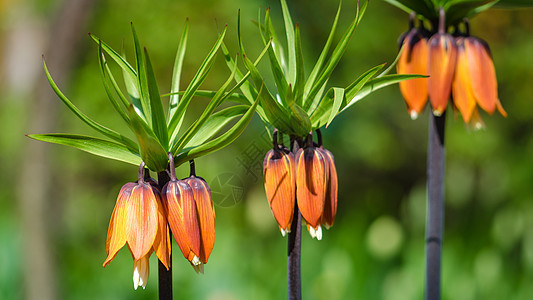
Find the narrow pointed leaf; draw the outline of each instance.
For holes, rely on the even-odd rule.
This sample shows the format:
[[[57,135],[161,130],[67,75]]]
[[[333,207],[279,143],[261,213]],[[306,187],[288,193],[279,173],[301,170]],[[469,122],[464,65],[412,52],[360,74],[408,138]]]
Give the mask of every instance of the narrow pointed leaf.
[[[142,108],[144,118],[149,125],[152,122],[151,117],[152,117],[149,96],[148,84],[147,80],[146,65],[144,59],[144,57],[136,31],[132,22],[131,27],[134,41],[135,57],[137,68],[137,77],[138,85],[140,89],[140,100]]]
[[[194,158],[202,156],[218,150],[228,145],[236,139],[244,130],[250,121],[259,102],[259,97],[255,102],[234,126],[226,132],[218,137],[200,146],[193,148],[189,148],[178,154],[175,159],[175,164],[179,165]]]
[[[312,107],[312,103],[315,97],[311,98],[306,96],[309,94],[310,90],[314,84],[317,77],[325,61],[333,40],[334,35],[336,30],[339,18],[342,4],[342,1],[340,1],[334,21],[332,27],[325,45],[310,75],[305,84],[304,91],[304,96],[303,94],[304,100],[303,109],[309,112],[309,108]],[[324,84],[321,89],[324,90]]]
[[[134,78],[138,75],[137,74],[135,70],[126,60],[126,59],[119,54],[113,49],[99,38],[92,34],[89,34],[92,39],[98,44],[101,44],[103,50],[120,66],[123,71],[127,73],[130,78]]]
[[[215,136],[221,129],[234,119],[239,116],[243,115],[249,109],[249,105],[237,105],[222,110],[210,116],[208,120],[198,129],[196,133],[188,142],[184,147],[187,148],[195,147],[201,144]]]
[[[401,74],[395,74],[391,75],[387,75],[382,77],[372,79],[362,86],[358,93],[353,96],[353,98],[349,99],[347,105],[342,108],[341,112],[355,103],[368,95],[373,92],[377,90],[390,85],[395,84],[401,81],[406,80],[418,78],[422,78],[429,77],[423,75]]]
[[[112,130],[105,127],[94,121],[87,116],[76,107],[60,90],[53,80],[50,74],[43,57],[43,64],[46,75],[50,85],[56,94],[62,101],[77,117],[88,125],[92,128],[106,136],[115,140],[119,142],[132,150],[136,150],[137,146],[133,141],[126,137]]]
[[[287,37],[288,53],[288,84],[294,84],[296,80],[296,72],[297,74],[296,65],[296,54],[294,44],[295,46],[295,37],[294,26],[285,0],[281,0],[281,4],[285,26],[286,33]]]
[[[159,95],[159,91],[156,79],[146,47],[144,50],[146,69],[149,99],[150,108],[151,114],[152,124],[151,124],[155,134],[163,147],[167,150],[169,142],[166,122],[165,115],[161,99]]]
[[[168,160],[167,152],[159,142],[153,132],[134,110],[133,106],[130,106],[129,112],[132,128],[134,131],[139,142],[140,152],[142,160],[144,161],[149,169],[153,171],[158,172],[165,170],[167,166]]]
[[[303,95],[305,83],[304,61],[303,56],[299,26],[297,24],[295,32],[295,42],[294,47],[295,49],[296,77],[294,85],[294,98],[297,105],[301,106],[303,102]]]
[[[110,80],[115,88],[115,92],[121,97],[121,92],[117,88],[114,83],[115,83],[110,72],[108,73],[107,63],[104,58],[101,45],[100,43],[98,54],[98,57],[101,75],[105,90],[108,97],[113,106],[127,124],[129,125],[129,117],[118,102],[113,93],[107,81],[107,77],[110,77]]]
[[[189,24],[188,18],[185,23],[185,26],[179,43],[174,65],[173,74],[172,80],[171,93],[175,93],[179,92],[180,81],[182,68],[186,49],[187,45]],[[169,120],[173,116],[177,108],[179,100],[179,94],[173,94],[170,96],[169,107],[169,114],[168,112]]]
[[[138,85],[137,75],[134,76],[136,77],[131,77],[127,72],[123,70],[122,75],[123,73],[123,78],[125,86],[131,101],[138,115],[146,121],[145,117],[144,116],[142,105],[140,99],[140,94],[139,92],[140,88]],[[124,51],[122,57],[126,57]]]
[[[332,106],[326,127],[328,127],[335,117],[339,111],[341,106],[344,99],[345,90],[342,88],[335,87],[337,88],[333,88],[334,93],[333,106]]]
[[[268,48],[270,67],[279,96],[283,105],[285,105],[289,102],[285,98],[286,93],[288,92],[289,86],[286,76],[282,68],[281,62],[282,62],[280,53],[282,53],[282,50],[275,51],[275,45],[279,45],[277,46],[280,47],[276,37],[270,17],[269,11],[268,10],[265,19],[266,24],[267,36],[272,40],[271,47]]]
[[[138,166],[142,161],[138,153],[120,144],[106,140],[88,136],[68,134],[33,134],[27,136],[36,140],[63,145],[70,146],[94,155],[128,163],[134,165]]]
[[[226,92],[234,78],[236,71],[237,67],[236,65],[229,77],[220,89],[219,89],[203,112],[201,116],[195,121],[176,143],[177,147],[173,148],[169,151],[176,152],[182,149],[188,142],[197,132],[200,127],[204,124],[214,111],[232,92],[226,93]],[[243,81],[247,79],[244,77]]]
[[[217,40],[198,70],[191,82],[185,91],[176,109],[176,112],[172,116],[168,124],[168,132],[171,133],[171,145],[175,142],[177,134],[178,134],[180,127],[178,124],[181,124],[183,118],[187,107],[195,93],[199,87],[204,81],[212,66],[218,50],[222,44],[224,38],[226,33],[227,27],[225,27],[223,31],[219,36]]]

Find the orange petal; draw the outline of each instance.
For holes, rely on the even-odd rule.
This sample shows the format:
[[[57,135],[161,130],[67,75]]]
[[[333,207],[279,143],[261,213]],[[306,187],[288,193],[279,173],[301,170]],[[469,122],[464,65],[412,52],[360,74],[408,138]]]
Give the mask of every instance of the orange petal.
[[[137,260],[146,255],[152,248],[157,233],[158,223],[156,197],[154,193],[156,192],[148,183],[140,182],[133,188],[130,199],[127,206],[127,214],[126,235],[128,244],[135,260]]]
[[[328,180],[326,186],[326,192],[324,209],[322,223],[328,228],[333,226],[336,214],[337,208],[337,204],[338,182],[336,169],[335,165],[334,158],[331,152],[324,148],[320,148],[323,154],[326,159],[328,176],[327,175]]]
[[[121,189],[119,193],[115,207],[109,224],[107,237],[106,244],[106,249],[107,257],[103,264],[104,267],[112,261],[116,255],[119,250],[123,247],[126,242],[125,227],[126,229],[126,219],[127,205],[132,189],[137,185],[134,183],[126,183]]]
[[[156,200],[157,208],[158,230],[154,241],[153,248],[156,254],[159,259],[165,266],[168,270],[170,266],[170,257],[171,251],[170,242],[170,238],[167,219],[166,216],[167,214],[161,201],[159,194],[156,194],[157,202]]]
[[[463,38],[458,38],[457,41],[458,50],[457,59],[457,64],[452,87],[453,97],[453,103],[461,113],[466,124],[469,123],[473,112],[476,106],[476,100],[472,88],[470,78],[468,57],[466,53]]]
[[[189,260],[200,253],[200,244],[199,229],[195,204],[192,190],[188,184],[183,181],[170,181],[163,189],[162,195],[168,211],[168,221],[176,241],[185,258]],[[184,218],[184,207],[183,203],[187,203],[185,205],[187,212],[187,222]],[[191,249],[192,246],[194,250]]]
[[[437,33],[432,36],[429,41],[428,56],[428,72],[430,76],[428,79],[428,91],[434,114],[436,115],[440,115],[445,111],[450,94],[451,86],[455,68],[457,56],[457,49],[454,38],[448,34]]]
[[[270,150],[266,156],[263,164],[264,184],[267,197],[274,216],[282,231],[282,233],[290,231],[294,210],[296,185],[295,176],[295,162],[293,154],[277,150]]]
[[[418,74],[427,75],[428,49],[427,42],[416,29],[412,29],[405,38],[402,47],[403,49],[397,64],[397,74]],[[428,93],[427,82],[427,78],[418,78],[399,82],[401,92],[408,106],[409,112],[413,119],[417,117],[423,109],[427,101]]]
[[[326,167],[326,161],[323,154],[315,148],[312,147],[304,149],[299,149],[296,155],[297,159],[297,174],[296,179],[297,201],[302,216],[309,225],[315,229],[321,224],[321,220],[324,209],[327,177]]]
[[[211,191],[205,180],[192,176],[185,181],[191,186],[196,204],[201,235],[201,240],[200,261],[205,264],[208,260],[214,246],[215,238],[215,214],[213,204],[211,197]]]

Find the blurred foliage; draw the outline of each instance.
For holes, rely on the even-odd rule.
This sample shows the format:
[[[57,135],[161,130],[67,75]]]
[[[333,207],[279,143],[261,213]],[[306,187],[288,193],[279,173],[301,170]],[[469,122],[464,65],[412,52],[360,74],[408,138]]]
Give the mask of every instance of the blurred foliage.
[[[443,299],[533,299],[533,190],[533,121],[533,68],[532,9],[511,11],[495,9],[484,12],[471,20],[472,33],[490,43],[498,75],[500,98],[510,117],[484,117],[488,129],[480,132],[469,131],[454,113],[448,113],[445,234],[443,258]],[[415,121],[410,121],[397,86],[375,93],[338,118],[324,133],[326,146],[335,156],[339,178],[339,209],[335,226],[319,242],[304,234],[302,240],[302,283],[304,299],[421,299],[423,292],[424,258],[425,184],[427,111]],[[282,238],[272,217],[262,186],[261,163],[269,145],[261,139],[263,132],[261,121],[256,117],[237,142],[216,154],[197,160],[197,173],[213,185],[219,175],[229,172],[238,175],[243,186],[244,198],[237,197],[233,206],[218,205],[215,249],[203,275],[196,275],[174,246],[174,289],[176,298],[203,299],[281,299],[286,297],[286,240]],[[119,253],[113,264],[103,269],[107,227],[120,186],[136,177],[136,168],[59,146],[51,146],[55,196],[50,206],[53,253],[56,261],[60,295],[66,299],[154,299],[157,293],[157,263],[152,257],[150,281],[144,291],[133,291],[131,259],[126,252]],[[158,81],[169,82],[179,37],[186,17],[190,20],[190,40],[182,79],[188,83],[224,24],[228,24],[227,45],[236,54],[236,17],[240,7],[243,24],[242,33],[250,53],[257,54],[261,47],[254,25],[246,20],[257,18],[258,9],[271,6],[276,19],[282,18],[278,0],[259,0],[133,1],[100,1],[89,30],[119,49],[124,36],[130,50],[129,22],[133,21],[150,52]],[[23,297],[21,242],[25,237],[20,235],[13,174],[22,158],[20,149],[37,142],[24,137],[28,101],[23,93],[11,91],[6,84],[0,82],[0,124],[4,129],[0,138],[0,163],[3,169],[0,178],[0,299],[19,299]],[[348,77],[384,62],[392,62],[397,52],[396,38],[408,27],[406,14],[384,2],[372,1],[341,62],[333,74],[332,84],[349,84],[354,78]],[[106,126],[117,128],[124,126],[109,106],[99,75],[96,45],[87,37],[69,87],[63,87],[65,93],[87,113]],[[337,5],[337,1],[293,0],[288,3],[294,19],[302,29],[303,46],[308,54],[318,56],[327,36]],[[58,99],[61,115],[57,128],[84,133],[93,133],[63,107]],[[52,18],[59,1],[40,0],[25,2],[41,19]],[[229,74],[220,56],[203,87],[211,90],[221,84]],[[12,8],[24,5],[23,1],[2,2],[3,15]],[[344,1],[343,15],[350,16],[354,13],[355,1]],[[208,100],[197,98],[197,113],[193,108],[188,117],[197,115]],[[7,35],[8,24],[0,24],[0,41]],[[341,16],[339,27],[347,27],[342,22],[351,18]],[[187,169],[178,169],[178,176],[186,176]],[[170,86],[159,86],[162,93],[169,90]]]

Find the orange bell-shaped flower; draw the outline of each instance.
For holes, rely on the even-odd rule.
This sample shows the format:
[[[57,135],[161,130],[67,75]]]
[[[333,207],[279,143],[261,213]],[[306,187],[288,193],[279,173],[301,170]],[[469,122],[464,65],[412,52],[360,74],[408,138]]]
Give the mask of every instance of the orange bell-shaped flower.
[[[277,134],[275,131],[273,135],[274,144],[274,148],[268,152],[264,160],[263,165],[264,184],[267,197],[270,207],[284,237],[291,229],[291,224],[293,219],[295,203],[296,183],[296,175],[295,171],[296,167],[295,159],[293,154],[278,147],[277,142]]]
[[[206,182],[202,179],[195,176],[194,165],[194,161],[191,161],[191,175],[188,179],[180,180],[176,179],[173,156],[169,154],[171,179],[163,188],[162,194],[165,205],[168,210],[168,218],[171,229],[177,243],[185,258],[187,258],[197,273],[198,272],[203,273],[204,265],[208,260],[214,246],[215,234],[215,214],[210,189]]]
[[[458,53],[456,70],[453,85],[453,98],[454,104],[461,113],[466,123],[473,123],[476,128],[482,127],[482,123],[479,116],[473,114],[477,112],[476,105],[478,105],[490,114],[492,114],[496,108],[503,116],[507,115],[498,98],[496,74],[488,46],[480,39],[473,37],[457,38]]]
[[[428,51],[427,41],[421,29],[414,28],[413,20],[411,18],[410,25],[410,29],[401,42],[402,51],[397,64],[397,74],[418,74],[427,75]],[[400,90],[408,108],[409,113],[412,119],[416,119],[427,103],[428,93],[427,78],[418,78],[399,82]]]
[[[309,232],[313,238],[322,239],[322,217],[324,210],[327,184],[328,180],[328,164],[324,154],[312,145],[311,136],[307,137],[309,142],[307,147],[299,149],[296,155],[297,174],[296,177],[296,190],[298,207],[307,225]]]
[[[148,275],[148,259],[153,251],[168,270],[170,266],[170,241],[165,210],[161,202],[160,195],[158,189],[143,179],[142,172],[144,168],[144,162],[139,169],[139,180],[135,183],[127,183],[121,189],[109,225],[106,244],[107,257],[103,264],[105,266],[109,264],[114,258],[119,250],[127,243],[134,260],[134,288],[141,286],[145,287]]]
[[[428,42],[428,73],[430,77],[428,79],[428,92],[434,115],[439,116],[443,114],[447,106],[448,100],[450,96],[451,86],[454,75],[457,57],[457,48],[454,37],[446,33],[444,15],[444,11],[441,9],[439,28],[439,32],[433,35]]]

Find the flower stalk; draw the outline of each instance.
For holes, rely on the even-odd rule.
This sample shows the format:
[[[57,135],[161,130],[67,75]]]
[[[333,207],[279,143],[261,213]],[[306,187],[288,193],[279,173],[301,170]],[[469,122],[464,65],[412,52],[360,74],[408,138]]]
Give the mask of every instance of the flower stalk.
[[[302,217],[296,201],[294,203],[294,213],[292,221],[291,230],[288,237],[287,269],[287,276],[288,298],[290,300],[297,300],[301,299],[301,270],[300,266],[301,258],[301,229]],[[295,155],[300,148],[298,140],[292,135],[290,139],[291,152]]]
[[[444,210],[444,182],[445,148],[444,142],[445,132],[445,114],[438,116],[430,114],[429,119],[428,133],[427,182],[427,191],[428,195],[426,222],[426,264],[425,299],[441,299],[440,286],[441,262]]]
[[[158,282],[159,300],[173,300],[172,277],[172,254],[170,250],[169,259],[169,266],[168,270],[160,260],[158,260]],[[170,181],[170,177],[166,170],[158,173],[158,185],[160,190]],[[169,231],[169,240],[172,241],[172,233],[173,232]],[[169,171],[172,173],[176,172],[175,171],[172,165]],[[170,242],[169,249],[173,248]],[[173,162],[173,160],[170,161]]]

